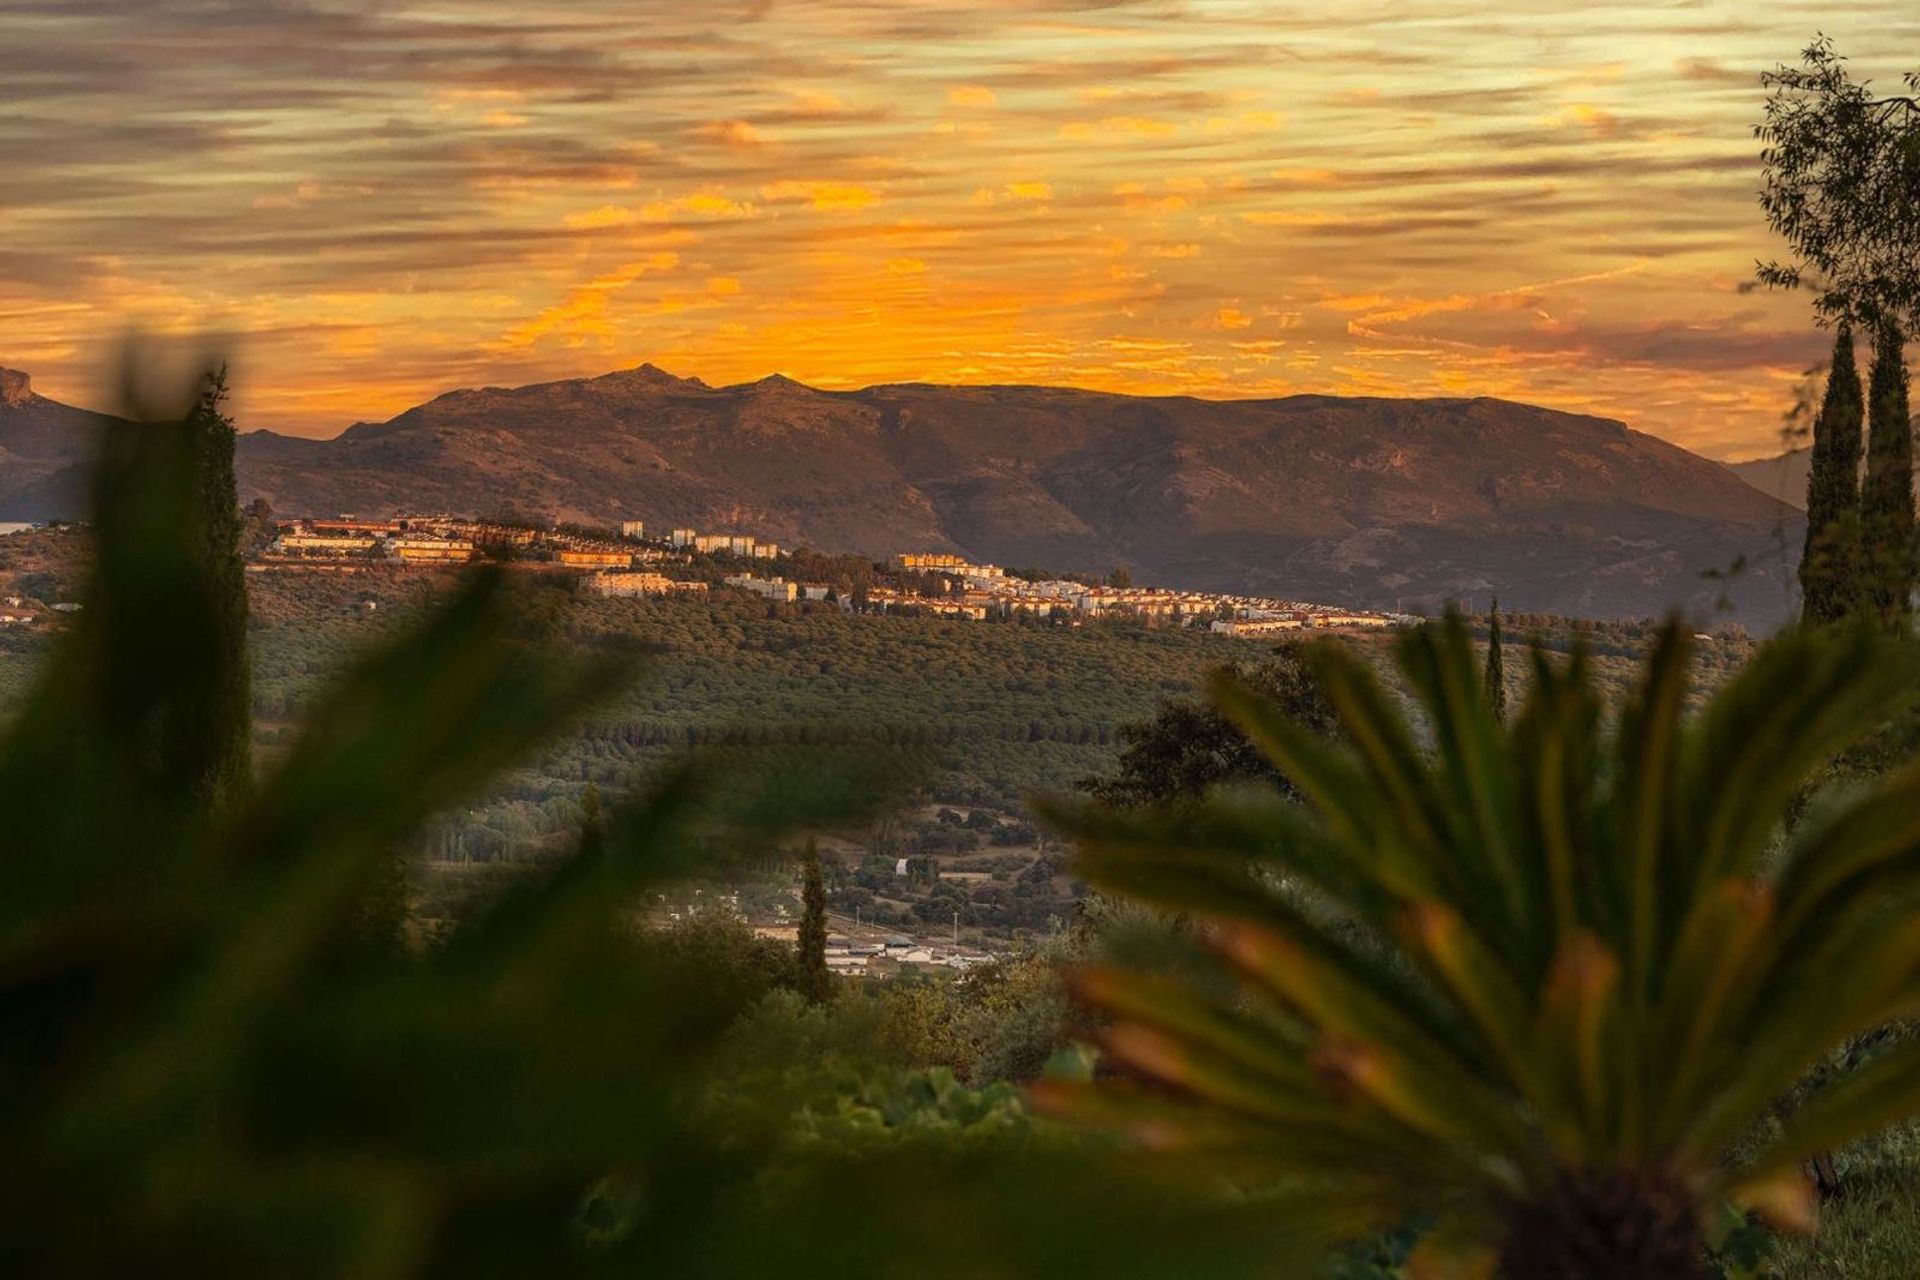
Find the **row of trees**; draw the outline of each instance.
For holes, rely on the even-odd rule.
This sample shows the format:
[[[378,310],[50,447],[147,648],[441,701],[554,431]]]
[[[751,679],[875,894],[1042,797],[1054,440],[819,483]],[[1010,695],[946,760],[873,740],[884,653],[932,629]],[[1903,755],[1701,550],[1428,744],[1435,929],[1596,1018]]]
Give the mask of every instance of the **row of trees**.
[[[1824,397],[1815,423],[1809,483],[1806,539],[1800,571],[1805,616],[1813,622],[1832,623],[1864,609],[1895,630],[1908,625],[1917,570],[1912,435],[1903,329],[1885,317],[1876,324],[1869,393],[1864,402],[1854,351],[1853,321],[1838,321]],[[1865,421],[1864,480],[1862,476],[1863,411]]]
[[[1854,81],[1830,41],[1820,37],[1804,51],[1801,66],[1778,68],[1763,78],[1772,91],[1757,135],[1764,141],[1765,181],[1760,201],[1770,224],[1789,243],[1794,261],[1762,263],[1759,277],[1770,286],[1812,289],[1816,316],[1836,330],[1825,391],[1814,426],[1805,546],[1800,571],[1805,617],[1828,624],[1864,610],[1895,631],[1907,627],[1920,559],[1916,553],[1912,429],[1904,348],[1920,331],[1920,96],[1920,73],[1907,75],[1907,95],[1878,95],[1869,84]],[[1856,363],[1856,333],[1865,335],[1872,356],[1864,396]]]

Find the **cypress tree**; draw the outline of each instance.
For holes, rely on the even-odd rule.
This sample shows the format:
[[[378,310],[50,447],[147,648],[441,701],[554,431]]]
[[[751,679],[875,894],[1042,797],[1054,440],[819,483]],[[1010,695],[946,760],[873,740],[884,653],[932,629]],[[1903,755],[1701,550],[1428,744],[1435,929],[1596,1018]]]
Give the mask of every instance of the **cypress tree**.
[[[1863,400],[1850,325],[1843,321],[1838,327],[1823,401],[1815,422],[1808,482],[1805,544],[1799,572],[1805,621],[1816,624],[1835,623],[1852,613],[1862,600],[1855,511],[1858,502],[1863,420]]]
[[[798,989],[810,1004],[825,1003],[832,996],[831,977],[826,964],[827,902],[820,862],[816,848],[810,841],[803,859],[803,912],[798,932]]]
[[[198,762],[200,776],[193,785],[201,800],[213,807],[226,806],[249,787],[251,771],[251,688],[247,641],[248,606],[242,545],[244,523],[237,498],[234,466],[235,429],[224,407],[229,393],[225,366],[204,376],[198,398],[186,421],[186,429],[193,434],[199,475],[198,516],[205,547],[206,585],[212,597],[211,641],[215,649],[215,685],[189,720],[181,725],[182,745]]]
[[[1484,682],[1490,709],[1496,721],[1504,722],[1506,712],[1507,696],[1504,674],[1503,639],[1501,622],[1496,596],[1492,602],[1489,618],[1489,633]]]
[[[584,858],[596,858],[604,851],[604,839],[602,825],[602,798],[597,784],[589,781],[581,793],[581,825],[578,855]]]
[[[1913,487],[1913,450],[1907,379],[1903,358],[1903,336],[1897,323],[1884,318],[1877,327],[1874,359],[1870,375],[1867,468],[1861,503],[1861,521],[1866,541],[1867,587],[1871,606],[1888,627],[1903,632],[1908,625],[1915,579],[1915,507]]]

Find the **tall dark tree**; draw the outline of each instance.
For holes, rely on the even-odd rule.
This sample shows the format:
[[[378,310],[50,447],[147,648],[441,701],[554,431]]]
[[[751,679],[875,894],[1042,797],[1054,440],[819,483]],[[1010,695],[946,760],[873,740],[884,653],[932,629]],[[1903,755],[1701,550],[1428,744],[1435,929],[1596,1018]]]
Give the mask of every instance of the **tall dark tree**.
[[[264,497],[256,497],[246,505],[242,512],[242,524],[244,532],[244,551],[250,556],[265,550],[276,538],[278,531],[272,506]]]
[[[1507,692],[1504,672],[1503,635],[1498,605],[1496,596],[1492,601],[1489,617],[1489,628],[1484,681],[1489,706],[1496,721],[1504,722],[1507,708]]]
[[[583,790],[580,797],[581,815],[581,826],[579,846],[580,857],[598,857],[604,845],[603,818],[603,799],[597,783],[589,782]]]
[[[1877,329],[1870,385],[1867,467],[1861,509],[1870,602],[1887,627],[1904,631],[1909,623],[1916,574],[1912,436],[1907,375],[1903,360],[1903,334],[1892,320],[1883,320]]]
[[[803,858],[803,912],[798,931],[798,986],[801,993],[810,1003],[824,1003],[832,997],[832,978],[826,963],[827,899],[817,847],[810,842]]]
[[[199,486],[196,514],[211,601],[213,687],[193,711],[176,722],[177,748],[197,761],[199,776],[190,784],[196,798],[216,808],[230,804],[246,791],[251,775],[251,685],[247,641],[248,606],[242,546],[245,525],[237,498],[234,466],[235,429],[226,409],[229,390],[225,365],[205,375],[187,421],[198,472]]]
[[[1807,527],[1800,573],[1804,618],[1812,624],[1831,624],[1851,614],[1860,604],[1857,509],[1862,446],[1863,400],[1850,323],[1838,323],[1824,398],[1814,423],[1807,494]]]
[[[1291,795],[1292,786],[1234,722],[1211,703],[1194,697],[1166,701],[1150,720],[1120,727],[1121,752],[1114,773],[1082,780],[1078,786],[1107,803],[1127,807],[1195,799],[1222,783],[1269,782]],[[1290,644],[1279,647],[1268,661],[1257,664],[1228,664],[1213,674],[1239,680],[1287,710],[1296,721],[1330,737],[1338,733],[1336,716],[1302,656],[1302,646]]]

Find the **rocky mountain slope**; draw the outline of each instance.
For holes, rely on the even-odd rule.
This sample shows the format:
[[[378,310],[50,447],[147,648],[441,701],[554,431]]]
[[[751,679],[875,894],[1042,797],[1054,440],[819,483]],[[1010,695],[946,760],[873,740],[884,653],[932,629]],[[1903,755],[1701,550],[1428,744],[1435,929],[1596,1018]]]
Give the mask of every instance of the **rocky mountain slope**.
[[[28,374],[0,367],[0,521],[33,521],[76,517],[85,511],[88,487],[86,465],[109,417],[65,405],[34,393]]]
[[[903,549],[949,549],[1008,565],[1101,572],[1125,564],[1143,581],[1412,608],[1497,593],[1508,608],[1612,616],[1652,613],[1676,604],[1708,612],[1724,593],[1754,622],[1785,614],[1797,515],[1713,463],[1615,422],[1486,399],[1391,400],[1305,396],[1255,401],[1143,398],[1047,387],[884,386],[824,393],[781,377],[721,389],[645,366],[597,378],[452,392],[379,424],[359,424],[329,442],[253,433],[240,442],[242,497],[265,495],[280,512],[435,510],[526,513],[603,523],[624,517],[749,532],[790,543],[882,556]],[[1739,562],[1746,568],[1729,582],[1701,577]]]
[[[1770,457],[1729,464],[1728,469],[1753,487],[1798,509],[1804,510],[1811,460],[1811,449],[1803,447]],[[1920,416],[1916,416],[1913,423],[1915,434],[1920,437]],[[1916,493],[1920,495],[1920,476],[1916,476]]]
[[[1727,464],[1728,470],[1753,487],[1800,510],[1804,510],[1806,490],[1810,469],[1810,448],[1800,448],[1769,457]]]

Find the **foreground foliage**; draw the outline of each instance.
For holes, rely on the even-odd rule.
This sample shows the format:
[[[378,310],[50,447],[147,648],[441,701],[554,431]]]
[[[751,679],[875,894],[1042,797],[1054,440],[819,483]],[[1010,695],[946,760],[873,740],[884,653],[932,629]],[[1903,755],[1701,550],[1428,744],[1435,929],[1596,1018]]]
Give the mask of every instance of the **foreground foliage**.
[[[0,747],[0,808],[7,812],[0,885],[0,1176],[9,1205],[0,1252],[32,1274],[118,1274],[160,1266],[196,1274],[390,1274],[534,1264],[553,1253],[573,1204],[599,1175],[672,1150],[671,1089],[730,1014],[725,1003],[666,999],[664,966],[634,948],[624,904],[712,838],[713,818],[691,804],[706,784],[688,776],[609,823],[603,846],[517,894],[422,957],[395,946],[392,850],[435,808],[468,793],[500,765],[550,736],[627,671],[625,659],[557,663],[524,644],[498,580],[482,577],[344,678],[276,770],[211,802],[201,780],[219,772],[230,747],[207,723],[232,686],[224,557],[207,555],[206,432],[160,425],[118,434],[100,479],[98,565],[82,617]],[[777,823],[844,809],[864,780],[845,772],[733,805],[726,830],[742,841],[767,838]]]
[[[1082,840],[1081,871],[1100,888],[1195,916],[1244,981],[1226,996],[1125,968],[1088,972],[1083,992],[1114,1019],[1107,1048],[1151,1086],[1049,1086],[1042,1095],[1057,1108],[1112,1125],[1262,1189],[1277,1214],[1340,1215],[1354,1232],[1425,1218],[1425,1259],[1474,1260],[1509,1277],[1685,1277],[1701,1274],[1708,1226],[1730,1202],[1790,1228],[1810,1227],[1814,1205],[1799,1162],[1920,1111],[1920,1043],[1902,1042],[1772,1125],[1766,1123],[1803,1075],[1839,1045],[1912,1012],[1920,981],[1920,766],[1908,764],[1864,790],[1822,804],[1781,837],[1799,782],[1911,696],[1913,655],[1874,634],[1791,634],[1771,643],[1695,717],[1684,715],[1689,636],[1672,626],[1651,653],[1636,695],[1611,724],[1582,656],[1560,666],[1535,653],[1528,700],[1507,728],[1490,713],[1463,623],[1456,618],[1407,636],[1398,660],[1426,718],[1432,749],[1362,662],[1330,645],[1310,655],[1351,746],[1332,745],[1229,680],[1215,695],[1308,802],[1256,790],[1147,814],[1064,808],[1053,815]]]
[[[426,946],[408,945],[394,857],[435,809],[465,799],[632,674],[629,654],[550,647],[498,577],[478,576],[353,665],[262,777],[214,797],[200,781],[221,775],[225,735],[202,731],[229,704],[223,566],[205,503],[209,433],[184,426],[191,404],[136,411],[153,424],[115,430],[99,479],[97,562],[78,623],[63,636],[0,742],[0,1247],[10,1274],[76,1276],[702,1276],[886,1274],[909,1255],[918,1276],[1053,1275],[1071,1261],[1121,1275],[1251,1277],[1303,1241],[1240,1204],[1190,1195],[1074,1149],[1011,1152],[995,1141],[909,1153],[838,1138],[916,1108],[982,1136],[1019,1128],[1003,1097],[962,1093],[941,1077],[878,1083],[820,1116],[823,1156],[769,1179],[778,1144],[749,1125],[716,1133],[696,1107],[737,1015],[763,988],[752,971],[722,984],[683,947],[655,944],[633,919],[641,894],[699,862],[769,848],[782,832],[850,818],[895,789],[904,763],[812,750],[739,781],[685,762],[583,831],[575,854],[512,888]]]

